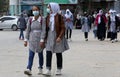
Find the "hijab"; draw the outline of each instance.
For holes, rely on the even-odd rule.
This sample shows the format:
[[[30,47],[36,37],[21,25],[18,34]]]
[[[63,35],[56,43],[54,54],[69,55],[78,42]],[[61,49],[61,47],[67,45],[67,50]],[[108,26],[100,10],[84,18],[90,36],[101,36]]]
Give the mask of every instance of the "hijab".
[[[99,25],[101,22],[101,15],[103,14],[103,10],[99,10],[98,16],[99,14],[98,20]]]
[[[70,10],[68,9],[67,8],[65,16],[66,18],[70,18],[72,14]]]
[[[110,19],[111,21],[115,21],[115,15],[116,11],[115,10],[111,10],[109,11],[110,13]]]
[[[51,6],[52,13],[50,13],[50,19],[51,27],[51,31],[54,31],[55,20],[54,19],[56,14],[59,13],[60,9],[60,7],[58,3],[50,2],[52,3],[49,3],[50,8]]]

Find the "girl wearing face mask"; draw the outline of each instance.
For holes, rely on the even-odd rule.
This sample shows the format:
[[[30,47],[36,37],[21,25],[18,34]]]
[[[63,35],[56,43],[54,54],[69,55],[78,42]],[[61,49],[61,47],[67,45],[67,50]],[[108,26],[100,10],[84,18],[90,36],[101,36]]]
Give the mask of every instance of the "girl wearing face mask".
[[[31,73],[32,69],[33,61],[35,53],[38,53],[39,61],[39,74],[42,74],[43,64],[43,54],[44,44],[44,40],[46,32],[45,29],[46,31],[45,20],[41,15],[40,17],[40,8],[37,6],[33,6],[32,11],[32,12],[34,16],[29,18],[27,25],[26,34],[25,39],[26,37],[24,44],[25,48],[28,44],[29,42],[29,55],[27,69],[23,72],[28,75],[32,75],[32,71]]]
[[[117,42],[117,29],[119,25],[119,22],[118,24],[119,20],[115,13],[117,12],[114,10],[110,10],[109,13],[110,11],[110,16],[108,18],[108,27],[111,33],[111,35],[110,39],[112,43]]]
[[[97,34],[98,40],[103,41],[105,39],[106,35],[106,27],[107,19],[105,15],[103,14],[103,10],[99,10],[99,12],[96,17],[95,22],[95,23],[97,26]]]
[[[52,63],[52,56],[54,52],[56,54],[57,62],[56,61],[57,68],[56,75],[61,75],[61,71],[63,63],[62,53],[66,50],[68,49],[68,45],[66,40],[64,36],[65,32],[65,27],[64,23],[63,18],[59,13],[60,9],[60,7],[58,3],[53,3],[53,2],[49,4],[47,10],[48,14],[49,13],[46,19],[46,27],[47,31],[46,35],[47,33],[46,40],[47,38],[46,47],[46,72],[45,70],[44,75],[51,75]]]

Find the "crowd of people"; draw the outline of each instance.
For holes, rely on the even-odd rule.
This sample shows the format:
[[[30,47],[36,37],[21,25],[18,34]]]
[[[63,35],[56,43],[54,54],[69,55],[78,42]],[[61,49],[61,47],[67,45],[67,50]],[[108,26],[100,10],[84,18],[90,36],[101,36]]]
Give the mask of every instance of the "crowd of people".
[[[116,14],[117,12],[115,10],[111,9],[106,13],[101,9],[97,12],[95,11],[93,15],[90,15],[86,12],[84,12],[83,15],[78,14],[76,18],[76,24],[74,25],[78,26],[77,25],[81,26],[82,31],[83,31],[85,36],[85,40],[88,41],[88,32],[91,30],[93,30],[94,36],[96,38],[98,38],[98,40],[103,41],[105,40],[105,38],[111,39],[109,40],[113,43],[118,41],[117,39],[117,35],[120,25],[120,17],[116,15],[118,14]]]
[[[27,75],[32,75],[32,67],[34,59],[35,53],[39,54],[38,55],[39,61],[39,67],[38,65],[39,73],[37,74],[51,75],[52,63],[52,56],[55,52],[57,60],[56,62],[57,68],[56,75],[60,75],[62,74],[61,71],[63,67],[63,58],[62,53],[67,50],[69,49],[68,41],[72,41],[71,38],[72,34],[72,30],[74,26],[73,20],[75,19],[73,13],[68,9],[67,8],[65,14],[63,14],[58,3],[56,3],[52,2],[48,4],[46,11],[48,16],[44,17],[41,15],[40,14],[40,8],[37,6],[33,6],[32,8],[32,12],[33,16],[28,18],[27,23],[26,22],[25,18],[24,18],[22,13],[21,16],[18,20],[18,23],[20,27],[20,34],[19,38],[20,40],[24,40],[24,45],[25,47],[29,45],[29,50],[28,63],[25,71],[23,72]],[[107,38],[110,38],[110,40],[112,43],[117,42],[117,29],[120,25],[120,20],[118,16],[116,15],[116,11],[111,9],[108,13],[104,14],[103,10],[99,10],[98,14],[95,10],[94,15],[90,15],[86,12],[83,13],[83,15],[79,15],[79,13],[76,17],[76,25],[80,25],[82,30],[80,30],[84,33],[85,41],[88,41],[88,34],[92,28],[94,35],[94,37],[101,41],[104,41],[106,37],[106,33],[107,34]],[[46,47],[46,70],[43,74],[43,67],[44,61],[43,52]],[[25,38],[23,32],[23,31],[26,30]]]

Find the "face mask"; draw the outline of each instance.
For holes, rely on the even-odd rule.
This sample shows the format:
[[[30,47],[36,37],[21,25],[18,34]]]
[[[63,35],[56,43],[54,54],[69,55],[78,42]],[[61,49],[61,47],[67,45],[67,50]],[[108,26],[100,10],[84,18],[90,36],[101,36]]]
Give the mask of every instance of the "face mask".
[[[36,16],[40,15],[39,14],[39,11],[33,11],[33,15]]]
[[[48,7],[46,11],[48,12],[46,13],[50,13],[50,9]]]

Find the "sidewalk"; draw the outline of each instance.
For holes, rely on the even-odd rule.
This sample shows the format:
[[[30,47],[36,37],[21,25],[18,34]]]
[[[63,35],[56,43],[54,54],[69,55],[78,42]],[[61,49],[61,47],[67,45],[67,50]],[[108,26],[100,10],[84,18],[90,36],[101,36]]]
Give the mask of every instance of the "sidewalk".
[[[99,41],[96,39],[94,39],[93,34],[94,33],[90,32],[88,42],[86,42],[81,31],[77,30],[73,30],[72,42],[69,42],[70,48],[70,50],[69,50],[64,53],[63,54],[63,68],[62,73],[64,73],[60,76],[56,76],[55,74],[56,68],[56,57],[54,53],[53,57],[52,76],[50,77],[120,77],[120,34],[118,35],[119,42],[115,43],[112,43],[108,40],[103,41]],[[9,31],[0,31],[0,37],[1,35],[0,42],[0,77],[29,77],[23,74],[27,64],[28,54],[28,48],[25,48],[23,45],[23,41],[19,41],[18,38],[18,36],[19,32]],[[47,76],[41,75],[37,75],[38,71],[38,60],[37,53],[34,60],[33,70],[32,71],[33,75],[30,77],[45,77]],[[44,61],[45,59],[45,54],[46,54],[44,50]],[[45,69],[45,62],[44,64],[44,71]]]

